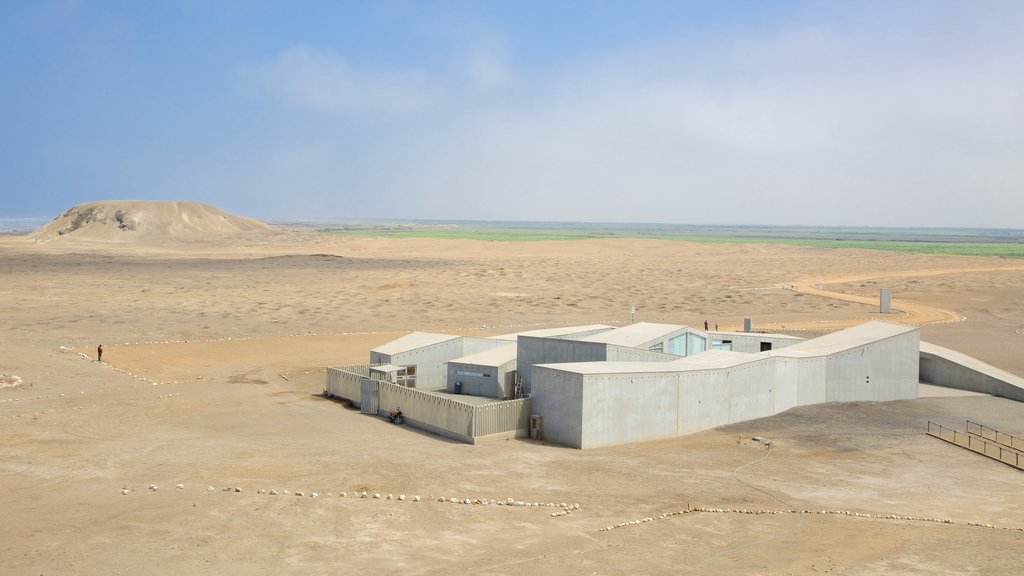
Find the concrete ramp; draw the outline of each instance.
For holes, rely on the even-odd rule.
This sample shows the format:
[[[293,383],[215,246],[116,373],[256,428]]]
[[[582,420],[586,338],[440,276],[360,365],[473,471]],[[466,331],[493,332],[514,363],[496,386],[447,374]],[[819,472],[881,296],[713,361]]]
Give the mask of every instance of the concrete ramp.
[[[928,384],[994,395],[1018,401],[1024,402],[1024,379],[962,353],[926,342],[920,341],[920,380]]]

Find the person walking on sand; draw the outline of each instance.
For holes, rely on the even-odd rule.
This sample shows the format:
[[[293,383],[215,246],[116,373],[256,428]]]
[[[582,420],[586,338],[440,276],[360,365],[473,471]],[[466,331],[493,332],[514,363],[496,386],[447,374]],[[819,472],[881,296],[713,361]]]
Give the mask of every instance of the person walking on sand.
[[[706,320],[704,320],[704,331],[708,331],[709,325],[708,321]]]
[[[97,348],[97,361],[102,363],[103,346],[101,343]]]

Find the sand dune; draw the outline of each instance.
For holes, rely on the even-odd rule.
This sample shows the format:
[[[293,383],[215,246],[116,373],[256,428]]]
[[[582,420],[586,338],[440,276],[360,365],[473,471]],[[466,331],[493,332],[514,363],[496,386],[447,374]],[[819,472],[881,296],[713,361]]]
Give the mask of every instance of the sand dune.
[[[167,242],[244,234],[271,234],[275,232],[274,228],[258,220],[230,214],[208,204],[182,201],[117,200],[88,202],[72,207],[45,226],[33,232],[29,237],[38,242],[46,242],[58,239],[68,239],[115,242]]]

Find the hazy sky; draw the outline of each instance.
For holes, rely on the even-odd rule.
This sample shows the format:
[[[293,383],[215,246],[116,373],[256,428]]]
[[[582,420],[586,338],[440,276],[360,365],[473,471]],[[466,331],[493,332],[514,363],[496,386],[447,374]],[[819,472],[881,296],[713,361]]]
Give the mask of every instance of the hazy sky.
[[[0,7],[0,217],[55,216],[76,203],[104,199],[172,199],[204,201],[235,213],[267,219],[388,218],[601,221],[735,224],[1024,227],[1024,1],[749,1],[426,1],[342,2],[187,0],[158,2],[5,0]]]

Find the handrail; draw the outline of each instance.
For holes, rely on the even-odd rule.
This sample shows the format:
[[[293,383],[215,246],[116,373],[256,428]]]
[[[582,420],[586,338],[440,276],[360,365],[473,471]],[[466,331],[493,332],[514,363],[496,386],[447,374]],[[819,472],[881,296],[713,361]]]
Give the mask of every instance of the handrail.
[[[989,438],[997,443],[1015,450],[1020,450],[1024,449],[1024,439],[1019,438],[1007,433],[1001,432],[993,428],[985,426],[981,424],[967,420],[966,428],[968,432],[971,432],[971,425],[976,426],[979,430],[978,435],[984,438],[988,438],[985,434],[986,430],[993,432],[996,438]],[[1009,439],[1009,442],[1004,442],[1000,440],[1000,435]],[[1015,442],[1019,443],[1019,447],[1016,443]]]
[[[1006,447],[998,443],[990,442],[985,438],[969,432],[962,432],[928,420],[926,434],[996,460],[1020,470],[1024,470],[1024,454],[1014,449]],[[990,445],[998,450],[998,456],[988,452]],[[952,432],[952,439],[943,436],[943,431]],[[932,431],[933,426],[937,428],[937,433]],[[966,438],[966,444],[960,439]],[[981,445],[979,450],[977,444]]]

